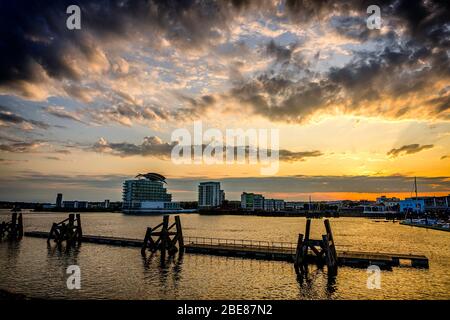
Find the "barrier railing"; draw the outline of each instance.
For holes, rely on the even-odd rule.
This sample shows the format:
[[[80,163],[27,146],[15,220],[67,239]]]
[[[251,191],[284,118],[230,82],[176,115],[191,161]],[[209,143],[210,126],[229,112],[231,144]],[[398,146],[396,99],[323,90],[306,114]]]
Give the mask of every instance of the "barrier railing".
[[[281,250],[288,250],[295,251],[297,244],[289,242],[278,242],[254,240],[238,239],[212,238],[208,237],[184,237],[185,241],[185,244],[201,245],[218,246],[235,247],[257,249],[274,250],[272,251]]]

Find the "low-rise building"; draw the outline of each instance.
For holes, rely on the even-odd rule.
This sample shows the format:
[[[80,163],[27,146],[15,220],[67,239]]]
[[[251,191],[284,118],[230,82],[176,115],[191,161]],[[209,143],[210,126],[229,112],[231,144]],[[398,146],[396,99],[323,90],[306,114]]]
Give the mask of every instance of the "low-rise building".
[[[383,204],[387,207],[391,207],[391,208],[395,207],[399,204],[400,200],[399,198],[393,197],[387,197],[383,195],[383,196],[377,198],[376,201],[377,204]]]
[[[258,194],[243,192],[241,195],[241,208],[245,210],[253,211],[258,210],[264,210],[264,196],[260,194]]]
[[[450,205],[450,195],[446,196],[442,196],[436,197],[437,196],[423,197],[413,197],[404,199],[399,202],[400,212],[410,212],[421,213],[431,211],[446,211],[450,210],[449,203]]]
[[[62,207],[65,209],[87,209],[88,207],[88,202],[86,201],[80,201],[76,200],[74,201],[63,201]]]
[[[264,202],[264,210],[267,211],[271,212],[278,211],[283,211],[285,208],[285,202],[284,200],[276,199],[265,199]]]
[[[290,211],[294,211],[303,210],[305,209],[305,202],[291,201],[285,203],[285,209]]]
[[[403,200],[402,199],[399,203],[400,207],[400,212],[404,212],[423,213],[425,210],[425,202],[423,199],[419,199],[407,198]]]

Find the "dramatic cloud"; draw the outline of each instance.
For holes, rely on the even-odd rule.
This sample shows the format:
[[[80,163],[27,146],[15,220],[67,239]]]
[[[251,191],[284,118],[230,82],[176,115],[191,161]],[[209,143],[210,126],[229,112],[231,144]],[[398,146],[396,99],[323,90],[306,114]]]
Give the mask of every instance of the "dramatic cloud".
[[[0,105],[0,127],[2,126],[9,127],[13,126],[25,130],[30,130],[36,128],[43,129],[47,129],[51,126],[43,122],[29,119],[26,119],[19,115],[12,112],[10,108]]]
[[[13,153],[24,153],[35,152],[37,148],[38,148],[43,144],[39,142],[31,141],[33,142],[16,142],[4,144],[0,144],[0,151],[3,151]]]
[[[318,157],[323,155],[323,153],[319,151],[315,151],[297,152],[293,152],[288,150],[282,149],[279,152],[280,160],[289,162],[296,161],[302,161],[310,157]]]
[[[140,145],[129,143],[110,143],[103,138],[96,142],[91,149],[97,152],[110,153],[116,155],[125,157],[128,156],[140,155],[143,156],[149,156],[159,158],[166,159],[170,158],[171,151],[173,147],[177,143],[171,143],[173,144],[163,142],[159,137],[154,136],[150,137],[145,137],[143,143]]]
[[[435,146],[431,144],[429,145],[409,144],[411,145],[405,145],[399,148],[394,148],[390,150],[387,154],[389,156],[395,157],[399,156],[403,154],[412,154],[417,153],[423,150],[430,149],[434,147]]]
[[[42,109],[44,110],[44,111],[54,116],[62,119],[66,119],[84,123],[81,118],[77,113],[68,111],[63,107],[57,106],[50,106]]]
[[[113,122],[131,126],[134,119],[151,122],[197,118],[212,107],[217,110],[222,104],[235,103],[234,109],[259,115],[274,121],[303,122],[317,115],[343,113],[391,118],[436,118],[448,120],[449,95],[439,95],[449,79],[450,14],[448,5],[443,1],[387,0],[377,3],[382,9],[382,30],[369,30],[366,25],[368,1],[346,0],[335,3],[328,1],[158,1],[103,1],[100,6],[93,0],[76,2],[82,9],[82,30],[74,32],[66,28],[66,7],[73,2],[32,3],[24,1],[1,3],[0,44],[3,50],[0,62],[0,90],[9,94],[14,93],[28,99],[41,99],[51,95],[66,96],[91,105],[83,111],[98,124]],[[79,116],[60,110],[50,110],[53,115],[79,121]],[[115,98],[117,90],[127,93],[131,100],[119,102]],[[178,91],[174,96],[193,96],[182,100],[179,106],[167,96]],[[205,87],[217,95],[205,94]],[[274,60],[266,64],[266,58]]]
[[[153,136],[149,137],[145,137],[143,143],[139,145],[131,143],[121,142],[123,143],[111,143],[102,137],[91,147],[87,150],[92,150],[96,152],[107,153],[123,157],[139,155],[153,157],[163,159],[165,160],[170,159],[172,150],[174,146],[178,145],[178,142],[174,142],[170,143],[162,141],[159,137]],[[279,152],[279,160],[288,162],[303,161],[308,158],[321,156],[324,154],[319,151],[312,151],[296,152],[284,149],[280,149]],[[236,155],[239,148],[244,148],[245,157],[249,156],[250,149],[248,146],[244,147],[235,146],[233,151]],[[191,155],[194,156],[194,146],[191,146]],[[226,146],[224,146],[223,150],[224,160],[226,153]],[[270,154],[274,151],[268,149],[267,153]],[[207,145],[202,145],[203,152]],[[253,150],[258,154],[258,149]]]

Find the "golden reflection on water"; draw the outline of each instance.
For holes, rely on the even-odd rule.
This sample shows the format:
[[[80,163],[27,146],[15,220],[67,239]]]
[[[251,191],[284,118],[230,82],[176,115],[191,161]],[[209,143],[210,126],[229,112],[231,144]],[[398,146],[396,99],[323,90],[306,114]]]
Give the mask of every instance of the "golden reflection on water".
[[[450,233],[400,225],[396,223],[357,218],[333,218],[331,222],[336,244],[351,250],[359,250],[424,254],[430,259],[430,269],[420,269],[401,267],[381,272],[381,289],[367,289],[367,274],[365,269],[341,267],[336,278],[328,277],[326,268],[309,267],[307,276],[300,278],[296,276],[292,263],[190,254],[168,258],[162,262],[158,253],[142,257],[138,248],[125,248],[91,244],[86,243],[66,251],[47,244],[45,240],[25,237],[21,243],[0,242],[0,287],[35,297],[75,299],[85,298],[108,299],[317,299],[450,299],[450,277],[447,271],[450,267]],[[243,216],[203,216],[192,214],[181,216],[185,236],[195,236],[296,242],[297,234],[304,232],[305,219]],[[147,226],[158,224],[162,217],[146,217],[124,216],[118,213],[82,213],[83,232],[89,234],[143,238]],[[65,214],[32,213],[24,215],[25,230],[49,231],[52,222],[62,220]],[[66,286],[67,275],[65,271],[68,265],[80,265],[82,276],[82,290],[68,290]],[[312,220],[311,238],[319,238],[324,231],[322,219]]]

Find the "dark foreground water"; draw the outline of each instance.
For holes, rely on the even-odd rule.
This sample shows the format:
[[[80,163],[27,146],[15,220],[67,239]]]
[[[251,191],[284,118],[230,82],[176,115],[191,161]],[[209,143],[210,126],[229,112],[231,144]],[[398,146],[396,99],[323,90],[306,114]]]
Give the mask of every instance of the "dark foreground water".
[[[182,258],[175,257],[162,265],[158,256],[142,259],[139,248],[125,248],[85,243],[68,253],[59,251],[53,244],[49,247],[44,239],[26,237],[19,243],[0,242],[0,288],[39,298],[90,299],[450,299],[450,233],[446,232],[403,226],[396,223],[357,218],[331,219],[336,245],[355,250],[425,254],[430,260],[430,269],[418,269],[403,267],[394,268],[390,271],[381,271],[381,289],[367,289],[368,270],[341,267],[334,283],[329,283],[326,271],[311,266],[308,278],[301,282],[297,279],[292,263],[190,254],[184,254]],[[181,215],[184,236],[195,236],[296,242],[297,234],[304,232],[305,219],[243,216],[204,216],[196,214]],[[147,227],[161,223],[161,216],[125,216],[119,213],[82,213],[83,233],[89,234],[138,238],[143,238]],[[49,231],[51,224],[64,219],[68,214],[42,213],[24,213],[25,230]],[[81,270],[81,290],[68,290],[66,283],[67,277],[66,268],[70,265],[78,265]],[[312,220],[312,238],[319,238],[324,229],[322,220]],[[9,211],[0,212],[0,221],[9,219]]]

